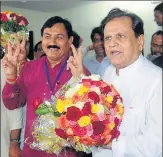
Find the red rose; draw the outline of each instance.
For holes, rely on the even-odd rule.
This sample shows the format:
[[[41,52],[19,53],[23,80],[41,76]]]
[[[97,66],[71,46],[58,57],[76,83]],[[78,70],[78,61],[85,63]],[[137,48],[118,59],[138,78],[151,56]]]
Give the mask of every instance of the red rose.
[[[110,91],[111,93],[111,88],[108,86],[107,86],[103,88],[102,87],[101,92],[102,94],[106,94],[107,95]]]
[[[94,85],[98,87],[102,86],[101,85],[101,81],[92,81],[92,85]]]
[[[3,22],[7,22],[8,20],[7,16],[5,15],[7,14],[1,14],[1,21]]]
[[[82,79],[82,84],[87,83],[91,84],[92,82],[92,80],[90,79]]]
[[[119,126],[121,121],[116,117],[114,120],[115,126]]]
[[[105,138],[102,139],[101,137],[97,142],[98,145],[104,145],[106,140]]]
[[[73,134],[76,136],[80,136],[81,137],[86,135],[87,133],[87,129],[85,127],[81,127],[77,125],[72,128],[73,130]]]
[[[13,20],[15,18],[16,20],[17,16],[15,13],[11,13],[13,14],[10,14],[10,16]]]
[[[17,23],[19,23],[23,20],[23,16],[17,16]]]
[[[88,98],[89,98],[94,101],[95,105],[97,103],[99,103],[100,99],[98,94],[95,92],[93,91],[88,93]]]
[[[67,120],[75,121],[79,120],[82,115],[82,114],[79,108],[75,107],[76,106],[72,106],[68,108],[67,111],[66,116]]]
[[[27,19],[24,17],[23,16],[23,20],[26,26],[28,23],[29,23]]]
[[[34,109],[38,109],[39,105],[44,102],[43,101],[41,98],[37,97],[33,102],[32,104],[33,104]]]
[[[60,129],[55,129],[56,135],[57,135],[62,138],[65,139],[67,139],[67,136],[64,130]]]
[[[115,96],[114,95],[113,100],[111,104],[112,107],[114,108],[117,102],[118,98],[119,97]]]
[[[87,87],[91,87],[92,80],[90,79],[82,79],[82,84]]]
[[[91,110],[91,103],[90,102],[86,102],[84,105],[84,106],[82,110],[82,114],[84,115],[88,115],[92,113]]]
[[[93,133],[94,135],[98,135],[104,132],[105,126],[103,123],[104,122],[98,121],[96,121],[92,123],[93,129]]]
[[[100,140],[101,137],[96,135],[92,135],[91,138],[96,141]]]
[[[116,126],[111,132],[112,138],[111,137],[112,141],[114,138],[118,138],[120,134],[119,129],[118,131]]]

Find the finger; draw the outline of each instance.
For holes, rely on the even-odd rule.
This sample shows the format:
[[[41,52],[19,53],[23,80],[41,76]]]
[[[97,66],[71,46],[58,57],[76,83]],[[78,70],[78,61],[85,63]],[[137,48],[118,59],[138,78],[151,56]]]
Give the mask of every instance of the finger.
[[[78,52],[77,52],[79,57],[82,58],[82,45],[80,45],[79,49],[78,47]]]
[[[18,44],[15,51],[14,56],[16,60],[17,58],[20,53],[20,44]]]
[[[21,43],[21,47],[24,51],[26,45],[27,39],[26,33],[25,35],[24,33],[23,39]]]
[[[75,76],[76,68],[72,63],[73,62],[69,62],[67,65],[68,69],[70,69],[73,76]]]
[[[2,60],[1,64],[3,65],[1,66],[6,66],[6,65],[8,61],[7,57],[5,56]]]
[[[77,51],[74,45],[72,44],[71,43],[71,47],[73,54],[74,58],[78,57],[77,56]]]
[[[67,70],[69,70],[69,68],[68,63],[73,61],[73,58],[75,57],[72,56],[71,55],[67,61]]]
[[[12,57],[12,46],[10,42],[8,42],[8,46],[7,51],[8,49],[7,55],[8,57]]]

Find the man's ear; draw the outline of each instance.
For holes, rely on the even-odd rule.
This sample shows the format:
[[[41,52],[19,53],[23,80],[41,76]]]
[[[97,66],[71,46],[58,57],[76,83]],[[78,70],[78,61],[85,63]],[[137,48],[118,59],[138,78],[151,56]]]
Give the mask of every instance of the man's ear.
[[[72,44],[74,39],[73,36],[70,36],[69,41],[69,45],[71,45]]]
[[[140,52],[142,52],[142,51],[144,48],[144,35],[143,34],[139,36],[138,39],[138,43]]]

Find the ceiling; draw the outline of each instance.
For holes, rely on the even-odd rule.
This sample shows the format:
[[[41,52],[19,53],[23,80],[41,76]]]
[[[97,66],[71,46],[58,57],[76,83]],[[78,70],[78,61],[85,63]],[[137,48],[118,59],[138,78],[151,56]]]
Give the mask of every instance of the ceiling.
[[[31,1],[27,0],[29,1],[1,1],[1,5],[13,7],[26,9],[31,10],[45,12],[54,12],[62,10],[70,9],[72,8],[81,6],[91,4],[89,3],[94,3],[94,1],[84,0],[54,0],[49,1],[47,0]]]

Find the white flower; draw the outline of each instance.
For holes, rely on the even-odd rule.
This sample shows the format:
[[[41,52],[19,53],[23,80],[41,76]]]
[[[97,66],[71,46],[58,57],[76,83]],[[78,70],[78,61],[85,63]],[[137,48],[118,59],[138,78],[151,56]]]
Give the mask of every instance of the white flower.
[[[93,87],[92,90],[93,91],[97,93],[99,96],[101,93],[100,88],[98,87]]]
[[[80,109],[81,111],[83,109],[85,102],[79,102],[81,101],[77,102],[77,103],[72,106],[74,106]]]
[[[87,76],[83,75],[80,77],[83,79],[91,79],[93,81],[99,81],[100,79],[100,75],[92,74],[91,76]]]
[[[47,106],[51,106],[51,104],[48,100],[44,100],[46,101],[44,102]]]
[[[99,111],[98,109],[98,113],[104,113],[104,109],[103,105],[99,104],[97,104]]]
[[[91,74],[93,75],[90,76],[90,80],[91,79],[94,81],[99,81],[100,79],[100,75]]]
[[[68,98],[72,98],[72,97],[79,89],[81,85],[82,84],[77,84],[75,87],[67,89],[69,90],[67,92],[66,90],[65,97]]]

